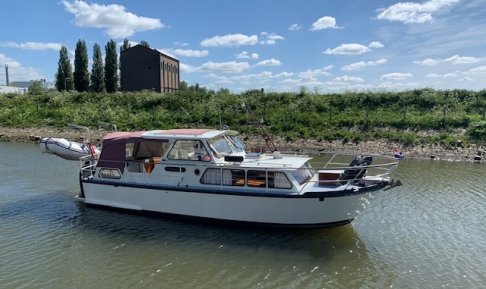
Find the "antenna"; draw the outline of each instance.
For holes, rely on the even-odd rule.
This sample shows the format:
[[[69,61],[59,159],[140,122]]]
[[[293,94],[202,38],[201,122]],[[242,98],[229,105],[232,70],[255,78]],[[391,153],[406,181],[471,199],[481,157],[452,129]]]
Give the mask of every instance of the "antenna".
[[[256,117],[254,113],[251,109],[249,105],[244,104],[243,102],[241,105],[248,113],[251,117],[256,127],[259,131],[265,142],[268,148],[273,152],[278,151],[278,149],[266,131],[263,125],[263,119],[262,117],[259,121]]]

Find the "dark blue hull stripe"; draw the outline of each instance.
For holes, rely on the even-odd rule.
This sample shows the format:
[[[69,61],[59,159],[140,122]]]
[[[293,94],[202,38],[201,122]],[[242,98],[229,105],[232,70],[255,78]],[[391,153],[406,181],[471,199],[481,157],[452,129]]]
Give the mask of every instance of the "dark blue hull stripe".
[[[135,183],[125,183],[101,180],[81,180],[81,189],[83,192],[83,183],[120,187],[147,189],[166,191],[181,191],[194,193],[214,194],[259,197],[284,198],[324,198],[343,197],[363,194],[369,192],[380,190],[386,186],[386,183],[380,183],[360,188],[357,190],[347,189],[349,190],[331,191],[309,192],[302,195],[289,194],[288,192],[260,192],[245,190],[232,190],[225,186],[223,191],[212,188],[206,188],[185,186],[181,187],[177,186],[168,186],[147,184]]]

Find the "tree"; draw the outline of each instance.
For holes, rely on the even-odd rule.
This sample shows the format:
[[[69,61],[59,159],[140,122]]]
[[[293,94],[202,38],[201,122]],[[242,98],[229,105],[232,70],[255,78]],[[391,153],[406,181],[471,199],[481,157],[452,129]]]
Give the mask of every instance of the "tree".
[[[105,47],[105,83],[106,91],[110,93],[116,92],[118,87],[118,58],[116,48],[116,44],[114,40],[110,40]]]
[[[143,40],[140,42],[140,45],[144,46],[148,48],[150,48],[150,46],[147,41]]]
[[[131,47],[131,45],[128,39],[126,38],[125,37],[122,47],[120,48],[120,52],[127,49]]]
[[[73,89],[73,80],[72,67],[70,61],[68,57],[68,52],[66,47],[62,46],[60,50],[60,55],[58,65],[58,69],[56,75],[56,87],[58,91],[68,91]]]
[[[76,45],[75,53],[74,68],[74,86],[77,91],[82,92],[87,91],[89,86],[88,58],[87,50],[86,45],[84,40],[79,39]]]
[[[45,91],[44,86],[43,88],[42,80],[35,80],[29,85],[28,89],[28,93],[32,95],[35,95],[40,94]]]
[[[93,61],[91,75],[91,84],[93,91],[98,92],[103,92],[105,89],[105,83],[104,68],[102,56],[100,46],[96,43],[95,42],[93,49]]]

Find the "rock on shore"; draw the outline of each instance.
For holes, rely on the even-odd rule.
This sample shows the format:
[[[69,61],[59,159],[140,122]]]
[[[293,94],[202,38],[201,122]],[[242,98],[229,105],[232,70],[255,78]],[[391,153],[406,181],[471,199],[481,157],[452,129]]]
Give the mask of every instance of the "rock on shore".
[[[273,140],[278,149],[283,152],[290,152],[310,154],[319,154],[332,152],[341,153],[359,153],[385,155],[392,156],[395,149],[401,151],[407,158],[440,159],[459,161],[473,161],[475,157],[481,156],[483,160],[486,158],[486,146],[471,145],[467,147],[458,146],[452,149],[446,149],[439,145],[430,144],[411,146],[404,146],[400,143],[396,143],[385,140],[364,141],[359,143],[336,141],[320,141],[312,139],[307,140],[287,141],[283,138],[276,136]],[[4,127],[0,127],[0,141],[7,142],[29,142],[34,143],[39,142],[44,137],[58,137],[80,142],[84,140],[88,137],[84,131],[46,127],[18,128]],[[265,143],[260,137],[243,137],[248,147],[265,147]],[[108,131],[100,129],[98,130],[90,130],[90,141],[99,145],[102,138]]]

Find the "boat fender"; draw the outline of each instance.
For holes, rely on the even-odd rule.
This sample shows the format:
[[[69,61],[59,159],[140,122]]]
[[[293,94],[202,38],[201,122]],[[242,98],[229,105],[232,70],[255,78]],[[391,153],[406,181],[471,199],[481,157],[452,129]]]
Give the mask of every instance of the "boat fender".
[[[89,143],[89,147],[91,155],[93,160],[97,160],[98,158],[94,145],[91,143]]]

